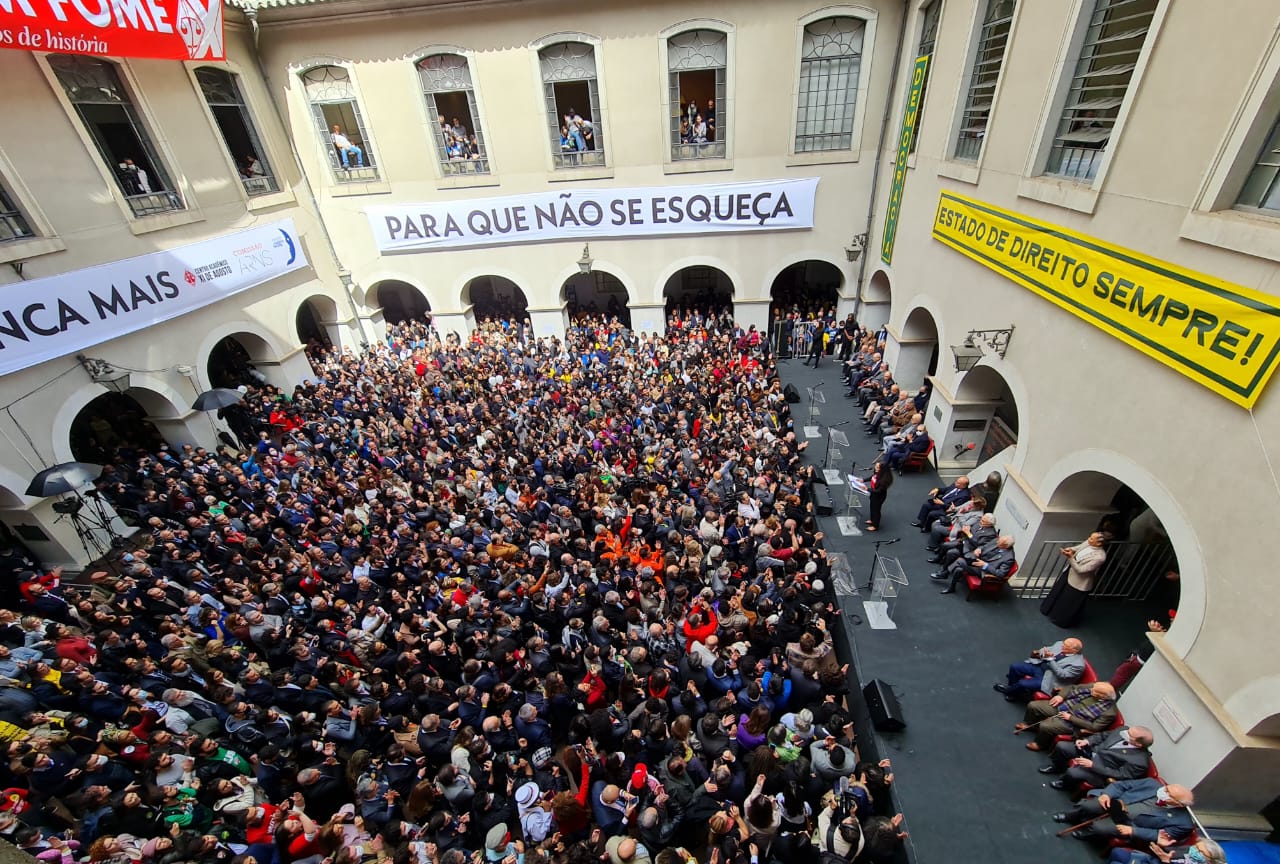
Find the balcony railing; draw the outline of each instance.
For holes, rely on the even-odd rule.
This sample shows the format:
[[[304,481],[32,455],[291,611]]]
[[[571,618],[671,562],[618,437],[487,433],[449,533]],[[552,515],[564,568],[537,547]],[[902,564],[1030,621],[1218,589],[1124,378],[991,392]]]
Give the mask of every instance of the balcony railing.
[[[1104,146],[1058,146],[1053,149],[1047,174],[1063,177],[1080,181],[1092,181],[1096,175],[1106,151]]]
[[[127,201],[134,217],[143,217],[160,213],[185,209],[182,201],[176,193],[165,191],[126,196]]]
[[[441,162],[442,172],[445,176],[454,176],[472,174],[488,174],[490,171],[487,157],[471,159],[450,159]]]
[[[606,164],[604,152],[600,150],[566,151],[553,154],[556,168],[604,167]]]
[[[726,142],[722,141],[707,142],[690,144],[682,143],[673,145],[672,152],[672,160],[691,160],[709,158],[725,158],[727,153]]]
[[[378,169],[373,166],[364,166],[366,167],[336,168],[334,172],[336,180],[340,183],[365,182],[375,181],[379,179]]]
[[[20,212],[14,211],[0,211],[0,242],[4,242],[34,236],[30,227]]]
[[[1105,544],[1106,559],[1097,576],[1091,596],[1098,599],[1145,600],[1177,564],[1171,544],[1166,542],[1142,543],[1131,541],[1114,541]],[[1040,599],[1047,595],[1066,567],[1065,560],[1059,552],[1064,548],[1077,545],[1078,539],[1043,541],[1027,555],[1021,556],[1022,564],[1017,575],[1011,582],[1016,596],[1026,599]]]
[[[279,190],[274,177],[267,175],[257,175],[249,177],[242,177],[242,181],[247,195],[251,197],[264,195],[273,193]]]

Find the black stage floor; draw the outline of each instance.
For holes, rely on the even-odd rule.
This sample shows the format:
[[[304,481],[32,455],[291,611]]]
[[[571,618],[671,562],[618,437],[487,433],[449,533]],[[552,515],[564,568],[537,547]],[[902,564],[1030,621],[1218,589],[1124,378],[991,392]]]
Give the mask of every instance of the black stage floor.
[[[992,688],[1010,663],[1025,658],[1029,650],[1067,636],[1039,614],[1037,601],[1017,599],[1007,591],[997,603],[984,596],[966,604],[963,588],[953,595],[939,595],[942,586],[930,580],[924,537],[910,524],[925,495],[938,481],[931,468],[922,474],[897,477],[888,497],[879,533],[843,537],[835,517],[820,519],[829,551],[846,553],[858,584],[866,586],[873,553],[872,539],[903,539],[881,551],[899,559],[910,582],[897,599],[893,614],[898,630],[872,630],[865,622],[861,597],[842,594],[852,673],[859,686],[876,677],[893,686],[908,726],[900,733],[874,733],[864,715],[860,728],[864,758],[873,753],[892,759],[898,806],[905,818],[907,857],[918,864],[953,862],[1020,864],[1033,860],[1086,864],[1099,861],[1097,853],[1080,841],[1056,838],[1051,816],[1069,802],[1065,793],[1048,788],[1049,777],[1035,771],[1047,760],[1023,748],[1027,738],[1012,735],[1013,724],[1021,719],[1021,707],[1006,703]],[[809,462],[822,463],[827,425],[858,417],[844,428],[852,444],[838,464],[843,476],[855,459],[860,470],[875,459],[876,441],[865,437],[855,400],[843,398],[837,363],[825,358],[817,371],[795,359],[781,363],[781,378],[799,389],[803,402],[792,406],[799,438],[809,415],[805,388],[822,382],[827,402],[818,419],[825,437],[810,440]],[[1093,603],[1076,635],[1084,640],[1086,655],[1104,680],[1143,638],[1144,622],[1151,616],[1142,603]],[[834,497],[839,515],[847,487],[835,486]]]

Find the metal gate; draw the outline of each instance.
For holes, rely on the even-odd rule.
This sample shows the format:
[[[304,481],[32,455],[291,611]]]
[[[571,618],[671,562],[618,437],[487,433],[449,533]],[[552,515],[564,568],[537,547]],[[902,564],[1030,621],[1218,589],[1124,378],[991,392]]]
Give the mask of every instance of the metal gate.
[[[1105,548],[1107,556],[1091,594],[1093,598],[1145,600],[1164,577],[1177,564],[1173,549],[1170,543],[1142,543],[1125,541],[1108,543]],[[1017,597],[1028,599],[1039,599],[1047,595],[1066,565],[1060,550],[1079,544],[1078,540],[1042,541],[1024,561],[1011,585]]]

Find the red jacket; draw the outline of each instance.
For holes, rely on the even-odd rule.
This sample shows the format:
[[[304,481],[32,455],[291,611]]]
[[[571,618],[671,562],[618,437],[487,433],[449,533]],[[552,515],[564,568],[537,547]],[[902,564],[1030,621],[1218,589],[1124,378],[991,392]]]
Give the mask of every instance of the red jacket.
[[[703,642],[718,629],[718,620],[714,609],[707,607],[703,609],[707,618],[706,623],[696,628],[691,627],[687,618],[682,627],[686,640],[686,652],[690,651],[694,642]]]

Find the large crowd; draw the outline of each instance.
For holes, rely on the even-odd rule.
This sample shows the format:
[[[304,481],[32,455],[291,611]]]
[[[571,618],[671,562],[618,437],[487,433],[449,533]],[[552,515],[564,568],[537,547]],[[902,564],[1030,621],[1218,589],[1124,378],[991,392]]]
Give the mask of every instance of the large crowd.
[[[840,627],[826,554],[806,491],[811,474],[765,340],[724,316],[688,315],[664,337],[640,335],[602,319],[580,320],[561,342],[510,322],[487,322],[469,337],[440,336],[421,321],[390,327],[387,341],[362,353],[317,351],[313,377],[289,393],[247,378],[243,402],[223,413],[237,440],[212,452],[190,446],[144,451],[121,446],[97,485],[118,510],[136,517],[139,543],[114,565],[73,586],[14,549],[0,550],[0,733],[6,747],[0,833],[45,862],[378,864],[561,864],[762,864],[769,861],[885,861],[906,836],[892,810],[890,765],[861,758],[833,633]]]

